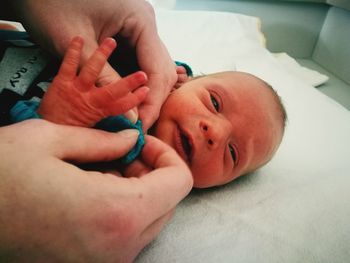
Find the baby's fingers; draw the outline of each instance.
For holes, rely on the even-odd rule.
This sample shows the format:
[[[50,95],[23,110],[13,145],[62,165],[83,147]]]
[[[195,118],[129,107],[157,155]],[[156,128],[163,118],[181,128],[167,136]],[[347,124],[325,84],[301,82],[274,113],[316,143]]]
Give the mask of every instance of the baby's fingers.
[[[62,80],[69,81],[73,80],[76,76],[77,70],[79,65],[81,53],[83,45],[83,39],[78,36],[73,38],[69,45],[61,66],[59,70],[58,75]]]
[[[85,85],[81,85],[86,89],[90,89],[93,85],[94,86],[97,79],[108,59],[108,58],[115,48],[116,47],[116,43],[114,39],[112,38],[106,38],[94,53],[88,60],[84,66],[83,66],[79,75],[79,77],[80,81]]]
[[[113,104],[107,108],[105,108],[104,112],[106,116],[113,116],[126,113],[126,112],[135,107],[136,107],[144,101],[148,93],[149,89],[148,87],[144,86],[135,91],[131,93],[131,92],[122,98],[117,101]]]
[[[128,76],[106,86],[101,88],[96,89],[92,91],[90,100],[91,104],[95,107],[101,108],[108,104],[115,102],[127,95],[131,92],[137,89],[146,84],[147,80],[146,74],[140,71],[132,74]]]

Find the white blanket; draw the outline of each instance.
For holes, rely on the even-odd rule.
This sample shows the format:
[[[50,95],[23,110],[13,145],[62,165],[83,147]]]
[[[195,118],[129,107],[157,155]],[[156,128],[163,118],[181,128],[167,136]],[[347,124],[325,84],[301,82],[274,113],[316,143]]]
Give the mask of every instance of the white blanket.
[[[259,21],[255,18],[234,14],[223,13],[165,11],[157,13],[160,34],[174,59],[186,62],[193,67],[194,73],[207,73],[225,70],[235,70],[245,71],[255,74],[269,82],[280,94],[288,112],[288,122],[284,140],[274,159],[266,166],[225,186],[204,190],[194,190],[178,207],[173,219],[155,241],[145,248],[136,261],[141,262],[307,262],[348,262],[350,254],[350,112],[294,75],[289,73],[262,45],[262,37],[257,27]]]

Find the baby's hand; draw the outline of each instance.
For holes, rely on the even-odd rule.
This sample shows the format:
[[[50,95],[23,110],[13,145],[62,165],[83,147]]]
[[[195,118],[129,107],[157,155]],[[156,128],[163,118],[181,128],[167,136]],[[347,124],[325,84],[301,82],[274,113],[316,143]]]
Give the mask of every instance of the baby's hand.
[[[50,86],[43,99],[37,112],[45,119],[56,123],[88,127],[94,126],[97,122],[106,117],[122,114],[137,106],[146,98],[149,88],[145,86],[147,79],[146,74],[140,71],[102,87],[96,87],[95,83],[101,71],[106,64],[108,58],[116,46],[115,40],[111,38],[106,38],[92,56],[81,69],[79,73],[77,74],[80,59],[83,46],[83,39],[80,37],[75,37],[71,42],[64,57],[62,64],[57,75]]]

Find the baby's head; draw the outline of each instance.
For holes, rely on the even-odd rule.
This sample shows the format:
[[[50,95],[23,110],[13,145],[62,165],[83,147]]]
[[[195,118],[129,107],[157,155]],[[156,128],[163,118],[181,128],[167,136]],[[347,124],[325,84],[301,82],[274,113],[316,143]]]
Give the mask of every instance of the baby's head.
[[[173,91],[164,104],[154,130],[154,135],[174,148],[190,167],[194,178],[194,187],[203,188],[227,183],[242,175],[255,170],[269,161],[276,151],[281,142],[284,130],[286,115],[284,108],[278,96],[269,85],[260,79],[250,74],[241,72],[223,72],[192,79]]]

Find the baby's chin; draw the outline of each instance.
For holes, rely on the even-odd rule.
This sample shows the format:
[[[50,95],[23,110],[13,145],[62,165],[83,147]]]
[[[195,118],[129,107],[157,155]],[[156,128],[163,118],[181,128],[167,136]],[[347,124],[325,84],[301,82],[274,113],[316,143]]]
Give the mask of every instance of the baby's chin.
[[[209,176],[202,173],[204,172],[195,171],[189,167],[192,173],[194,182],[193,187],[196,188],[208,188],[222,186],[228,184],[237,179],[247,174],[242,171],[240,172],[232,175],[232,177],[222,180],[225,176],[221,174],[213,176],[214,175]]]
[[[199,189],[214,187],[220,185],[219,183],[211,180],[209,180],[203,177],[203,174],[199,174],[192,171],[191,167],[189,167],[192,173],[193,177],[193,182],[194,180],[193,187],[196,188],[201,188]]]

